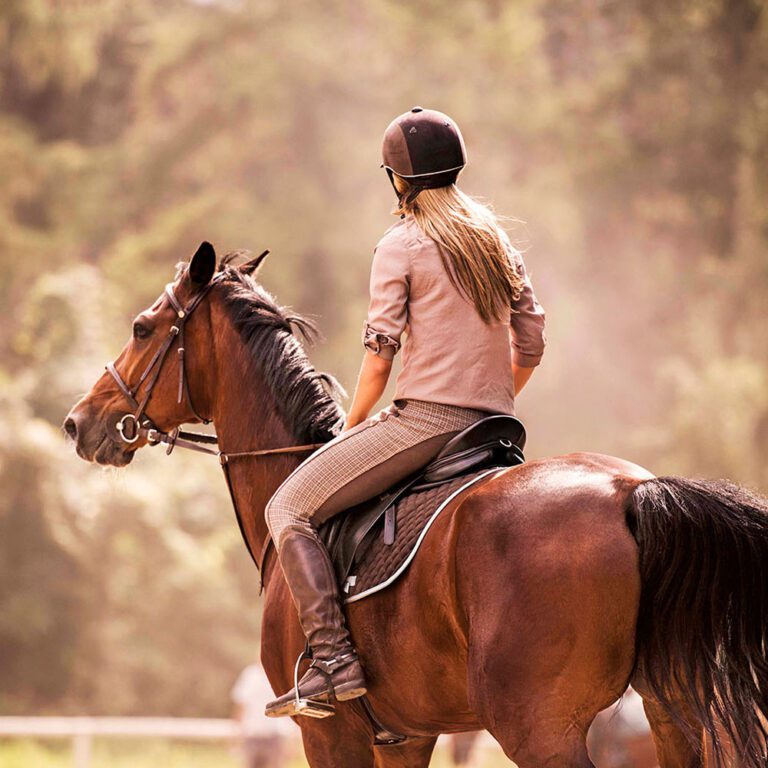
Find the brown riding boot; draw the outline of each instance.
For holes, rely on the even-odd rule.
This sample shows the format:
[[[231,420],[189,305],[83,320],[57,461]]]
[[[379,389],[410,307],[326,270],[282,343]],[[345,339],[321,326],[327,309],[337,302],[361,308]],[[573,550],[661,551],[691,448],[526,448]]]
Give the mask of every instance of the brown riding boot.
[[[313,655],[310,667],[299,682],[299,699],[315,702],[332,703],[333,698],[343,702],[366,694],[365,678],[349,636],[340,603],[336,576],[326,548],[318,538],[303,528],[291,527],[284,530],[281,536],[279,559],[299,614],[299,620]],[[296,688],[266,705],[265,715],[273,717],[302,714],[296,707]],[[332,708],[326,707],[326,714],[332,714]],[[305,714],[313,714],[311,708]]]

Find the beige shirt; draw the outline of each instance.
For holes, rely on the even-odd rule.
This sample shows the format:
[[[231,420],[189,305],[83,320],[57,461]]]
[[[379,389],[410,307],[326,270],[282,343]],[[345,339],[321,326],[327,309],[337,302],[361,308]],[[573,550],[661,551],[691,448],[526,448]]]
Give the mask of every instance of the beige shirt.
[[[546,340],[544,331],[545,315],[535,296],[522,259],[510,246],[510,253],[524,282],[520,297],[511,308],[509,319],[485,324],[472,303],[454,287],[445,271],[436,243],[421,231],[412,215],[408,215],[388,230],[375,248],[370,279],[370,305],[362,336],[364,347],[384,358],[392,359],[401,346],[401,338],[404,333],[402,369],[397,379],[394,399],[409,398],[456,405],[499,413],[513,414],[515,393],[511,367],[512,361],[523,367],[536,367],[542,356]]]

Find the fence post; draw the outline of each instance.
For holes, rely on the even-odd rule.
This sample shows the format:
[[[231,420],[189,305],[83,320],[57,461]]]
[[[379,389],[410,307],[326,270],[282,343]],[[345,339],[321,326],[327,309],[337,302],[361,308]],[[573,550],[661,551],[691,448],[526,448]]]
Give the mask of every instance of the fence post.
[[[73,736],[72,744],[73,748],[73,768],[90,768],[91,758],[92,736],[88,733],[78,733]]]

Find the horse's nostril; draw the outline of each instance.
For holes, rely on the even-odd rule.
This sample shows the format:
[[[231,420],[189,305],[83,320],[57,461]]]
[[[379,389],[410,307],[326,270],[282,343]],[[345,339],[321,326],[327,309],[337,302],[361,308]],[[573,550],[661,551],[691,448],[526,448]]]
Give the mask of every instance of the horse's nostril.
[[[68,417],[64,423],[64,429],[71,439],[75,440],[77,436],[77,426],[75,421],[72,417]]]

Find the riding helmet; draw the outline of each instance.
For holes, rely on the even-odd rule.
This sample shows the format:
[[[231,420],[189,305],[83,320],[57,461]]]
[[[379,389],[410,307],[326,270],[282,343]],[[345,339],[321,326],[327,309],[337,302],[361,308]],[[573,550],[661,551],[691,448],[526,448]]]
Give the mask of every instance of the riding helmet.
[[[407,180],[417,194],[419,190],[448,186],[454,182],[467,161],[464,140],[457,124],[448,116],[441,112],[417,106],[393,120],[385,131],[382,149],[382,167],[386,169],[394,186],[393,173]]]

